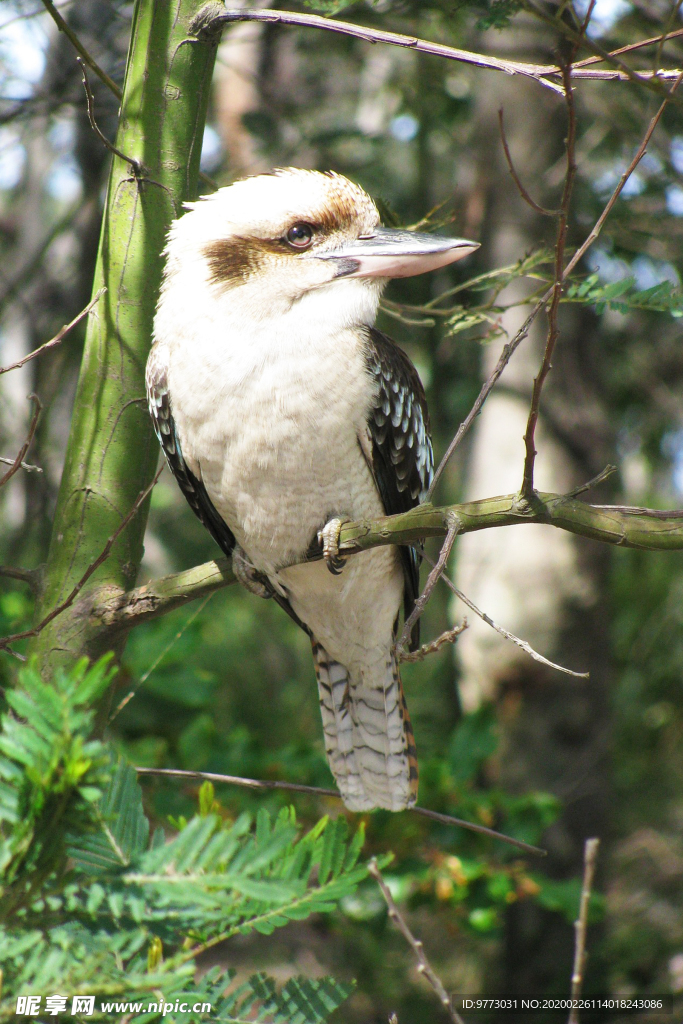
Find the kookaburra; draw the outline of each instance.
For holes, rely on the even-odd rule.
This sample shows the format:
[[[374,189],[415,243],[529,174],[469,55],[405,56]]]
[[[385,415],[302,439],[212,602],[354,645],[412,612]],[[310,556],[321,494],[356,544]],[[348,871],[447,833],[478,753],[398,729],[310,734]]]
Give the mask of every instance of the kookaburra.
[[[397,811],[416,803],[417,756],[393,646],[400,608],[409,613],[418,593],[418,559],[412,548],[380,547],[352,557],[343,569],[337,548],[343,521],[375,518],[408,510],[424,498],[431,479],[433,460],[425,395],[417,372],[404,352],[373,326],[386,279],[414,275],[450,264],[478,248],[477,243],[381,227],[377,206],[361,188],[337,173],[284,169],[236,182],[195,203],[171,226],[166,252],[166,266],[146,375],[149,408],[168,463],[191,507],[232,562],[238,578],[253,591],[276,599],[311,637],[327,756],[345,805],[356,812],[382,807]],[[325,560],[307,560],[321,543]]]

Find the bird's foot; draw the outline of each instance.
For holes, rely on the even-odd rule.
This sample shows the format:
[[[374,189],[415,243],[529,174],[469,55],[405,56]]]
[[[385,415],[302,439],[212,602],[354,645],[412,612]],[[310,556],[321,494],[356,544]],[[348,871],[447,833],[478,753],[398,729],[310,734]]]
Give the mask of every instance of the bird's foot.
[[[318,541],[323,550],[323,557],[327,565],[328,570],[334,575],[340,575],[347,559],[339,554],[339,540],[342,527],[350,519],[334,517],[318,533]]]
[[[273,591],[266,577],[253,566],[240,546],[236,545],[232,553],[232,569],[239,583],[252,594],[265,599],[272,597]]]

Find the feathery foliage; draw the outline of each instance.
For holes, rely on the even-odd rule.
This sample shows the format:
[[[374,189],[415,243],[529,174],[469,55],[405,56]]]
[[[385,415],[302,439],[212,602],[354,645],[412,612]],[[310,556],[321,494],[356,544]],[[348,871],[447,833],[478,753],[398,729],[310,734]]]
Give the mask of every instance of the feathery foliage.
[[[0,743],[0,956],[4,974],[0,1021],[13,1016],[18,996],[95,995],[95,1017],[105,1018],[119,1008],[110,999],[140,1002],[137,1020],[248,1020],[313,1024],[325,1020],[353,988],[332,979],[292,979],[279,992],[271,979],[259,974],[235,988],[232,973],[213,970],[195,984],[196,955],[233,936],[254,931],[268,934],[291,921],[331,910],[367,876],[366,865],[357,863],[364,839],[362,828],[351,838],[345,818],[323,819],[301,836],[293,808],[283,808],[274,820],[266,810],[225,821],[210,784],[201,787],[199,811],[169,839],[159,827],[151,839],[135,769],[115,756],[105,743],[91,738],[94,712],[90,707],[112,678],[109,657],[89,668],[84,660],[69,674],[61,672],[48,687],[31,667],[22,672],[19,686],[6,697],[11,711],[3,716]],[[191,1010],[197,1002],[212,1006],[208,1012]]]

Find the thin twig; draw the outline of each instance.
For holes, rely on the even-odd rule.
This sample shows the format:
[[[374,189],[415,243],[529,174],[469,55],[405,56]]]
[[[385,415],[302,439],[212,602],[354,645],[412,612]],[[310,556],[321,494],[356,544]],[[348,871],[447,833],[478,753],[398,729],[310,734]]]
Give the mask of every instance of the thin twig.
[[[545,348],[540,370],[534,380],[530,407],[524,439],[525,455],[522,485],[520,491],[522,497],[527,500],[531,499],[534,490],[535,442],[535,430],[539,414],[542,389],[550,371],[552,357],[559,335],[558,314],[564,279],[564,263],[570,203],[576,172],[575,146],[576,138],[576,115],[570,67],[566,64],[563,68],[568,126],[566,145],[566,155],[567,165],[558,221],[555,255],[555,276],[550,307],[548,313],[548,330]]]
[[[485,382],[471,410],[456,432],[434,475],[426,500],[430,502],[435,489],[449,461],[481,410],[488,396],[504,371],[515,351],[526,337],[532,324],[541,310],[551,298],[555,289],[553,284],[536,303],[512,340],[504,345],[496,366]],[[622,175],[590,233],[568,262],[562,274],[563,284],[598,236],[604,224],[626,183],[645,153],[650,139],[669,101],[683,79],[683,72],[680,72],[669,93],[650,122],[642,142],[629,166]]]
[[[505,60],[428,41],[417,37],[404,35],[310,14],[301,14],[277,9],[226,10],[211,21],[211,29],[219,25],[243,21],[255,21],[321,29],[366,40],[373,43],[386,43],[492,70],[501,71],[509,75],[521,75],[532,79],[555,92],[561,93],[562,86],[548,80],[547,76],[560,70],[548,65],[543,66]]]
[[[505,344],[495,367],[485,382],[470,411],[465,419],[460,425],[446,452],[442,458],[435,473],[425,501],[430,501],[437,485],[449,461],[465,435],[480,412],[488,396],[504,371],[514,353],[521,343],[527,336],[531,325],[551,294],[551,288],[545,294],[535,305],[511,341]]]
[[[83,60],[120,101],[122,97],[122,90],[96,62],[55,7],[51,0],[42,0],[46,9],[57,25],[60,31],[66,35]]]
[[[683,79],[683,71],[678,75],[667,96],[650,122],[642,142],[629,166],[622,175],[596,223],[584,242],[577,250],[568,263],[563,275],[565,280],[598,236],[605,222],[627,181],[644,155],[651,137],[667,105]]]
[[[171,649],[204,609],[213,595],[213,592],[206,596],[192,613],[187,620],[148,668],[140,677],[137,683],[119,703],[110,716],[108,722],[109,726],[120,713],[135,696],[138,690],[147,680],[166,656]]]
[[[6,566],[0,566],[0,577],[5,577],[26,583],[31,589],[35,589],[38,570],[29,570]]]
[[[623,46],[608,53],[610,58],[629,52],[637,50],[653,44],[665,42],[669,40],[683,35],[683,28]],[[572,75],[577,78],[577,72],[593,64],[602,62],[606,59],[600,55],[596,55],[577,61],[572,64]]]
[[[110,536],[100,554],[88,567],[65,600],[56,606],[43,618],[39,624],[31,629],[15,634],[0,639],[0,650],[9,650],[12,643],[39,635],[45,627],[71,605],[92,575],[108,557],[115,542],[137,513],[157,482],[163,469],[163,464],[157,472],[153,480],[138,496],[131,509],[123,519],[112,535]]]
[[[409,662],[418,662],[423,660],[428,656],[439,651],[444,645],[456,643],[458,638],[468,627],[468,623],[465,617],[462,623],[444,632],[434,640],[421,646],[417,651],[411,652],[402,652],[399,658],[400,663]]]
[[[88,117],[93,130],[105,146],[109,150],[125,162],[129,164],[135,177],[139,177],[143,169],[141,161],[134,157],[129,157],[116,147],[102,132],[96,122],[94,114],[94,99],[87,76],[85,60],[79,56],[77,61],[81,68],[82,76],[82,82],[86,93]]]
[[[6,484],[11,478],[21,467],[25,456],[33,440],[42,408],[42,404],[37,395],[32,394],[27,397],[36,404],[29,427],[28,435],[18,454],[11,464],[10,468],[0,480],[0,487]]]
[[[578,1010],[574,1003],[580,998],[587,955],[586,944],[589,905],[600,839],[596,838],[591,838],[585,841],[584,854],[584,870],[580,901],[579,916],[574,925],[575,929],[575,944],[573,968],[571,982],[571,997],[573,1002],[567,1024],[578,1024],[579,1020]]]
[[[310,795],[342,799],[340,793],[336,790],[285,782],[280,780],[260,780],[208,772],[174,769],[151,768],[136,766],[135,770],[140,775],[176,777],[210,781],[243,787],[255,790],[281,790],[305,793]],[[485,826],[418,806],[412,806],[408,811],[452,826],[456,826],[506,843],[533,855],[546,856],[548,851],[505,835]]]
[[[47,350],[54,347],[60,343],[63,339],[93,308],[107,289],[103,286],[95,295],[85,308],[68,324],[63,326],[60,330],[53,338],[18,361],[6,367],[0,367],[0,375],[10,371],[21,367]]]
[[[490,70],[501,71],[509,75],[523,75],[562,95],[562,85],[551,80],[563,75],[559,65],[541,65],[523,62],[502,60],[490,56],[443,45],[415,37],[370,28],[330,18],[279,10],[225,10],[204,27],[210,30],[222,24],[244,21],[268,22],[321,29],[362,39],[374,43],[385,43],[399,46]],[[597,69],[588,65],[588,61],[581,62],[574,76],[578,79],[628,80],[645,85],[661,93],[661,78],[675,78],[680,69],[660,69],[656,72],[636,72],[617,57],[621,50],[610,53],[591,40],[589,45],[594,52],[593,62],[607,61],[618,66],[608,69]],[[543,20],[552,21],[555,28],[559,27],[575,41],[579,35],[563,23],[558,26],[549,16]],[[534,8],[533,13],[542,18],[542,13]]]
[[[578,29],[574,29],[567,22],[552,15],[542,8],[537,6],[530,0],[522,0],[523,6],[528,12],[551,26],[555,31],[559,31],[574,44],[575,49],[582,45],[587,47],[599,58],[614,65],[612,70],[598,70],[588,67],[578,67],[575,74],[572,68],[572,76],[576,78],[589,78],[629,80],[660,94],[664,91],[660,80],[664,78],[676,78],[681,69],[658,70],[654,72],[646,71],[636,71],[619,58],[618,51],[608,52],[594,39],[587,39]],[[555,74],[562,72],[559,67],[554,70]]]
[[[401,914],[374,858],[368,865],[368,871],[377,882],[387,905],[389,917],[401,932],[412,949],[417,961],[417,969],[431,986],[437,995],[441,1004],[454,1024],[464,1024],[463,1020],[456,1010],[442,982],[430,964],[424,952],[423,943],[414,936],[405,919]]]
[[[24,462],[20,462],[20,468],[27,472],[42,473],[43,471],[42,467]],[[13,466],[15,462],[12,458],[0,457],[0,464],[3,464]]]
[[[574,498],[583,493],[595,487],[607,479],[617,471],[617,467],[609,463],[600,473],[585,483],[568,492],[566,496],[569,498]]]
[[[670,36],[670,31],[680,10],[683,0],[674,0],[673,6],[666,24],[665,30],[660,39],[657,48],[654,59],[654,68],[656,69],[662,57],[665,40]]]
[[[510,632],[498,624],[488,615],[476,606],[472,600],[459,590],[447,575],[442,573],[441,577],[454,594],[488,625],[501,635],[522,649],[534,660],[538,662],[572,677],[584,679],[591,678],[588,672],[583,673],[572,670],[551,661],[533,649],[530,644]],[[425,555],[425,560],[430,564],[435,564]]]
[[[394,648],[395,654],[399,660],[403,660],[403,651],[410,638],[414,626],[422,614],[440,576],[444,570],[455,540],[460,528],[459,520],[455,517],[449,517],[448,530],[439,554],[437,562],[427,580],[423,592],[419,595],[409,616],[405,621],[403,630],[399,639]]]
[[[524,186],[515,169],[505,134],[503,108],[501,107],[498,112],[499,125],[501,140],[509,171],[524,201],[537,212],[545,216],[553,217],[558,215],[559,211],[546,209],[534,201]]]

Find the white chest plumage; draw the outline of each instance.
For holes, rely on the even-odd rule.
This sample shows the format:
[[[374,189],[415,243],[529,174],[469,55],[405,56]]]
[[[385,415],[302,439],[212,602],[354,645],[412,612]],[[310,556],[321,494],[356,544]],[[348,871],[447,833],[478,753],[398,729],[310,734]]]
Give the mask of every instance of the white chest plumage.
[[[342,326],[330,329],[303,316],[291,314],[247,326],[232,316],[223,319],[205,316],[192,324],[167,318],[160,340],[174,421],[184,459],[203,483],[214,506],[257,568],[270,572],[300,559],[321,527],[332,515],[379,516],[383,511],[373,478],[357,440],[365,429],[374,386],[365,364],[363,331]]]

